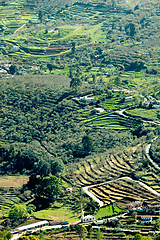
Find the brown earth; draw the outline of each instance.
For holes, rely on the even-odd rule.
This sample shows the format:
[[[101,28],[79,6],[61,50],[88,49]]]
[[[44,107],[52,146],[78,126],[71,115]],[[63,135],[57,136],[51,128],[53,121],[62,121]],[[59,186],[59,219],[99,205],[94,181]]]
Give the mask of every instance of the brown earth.
[[[46,48],[46,55],[54,54],[58,53],[71,49],[72,45],[70,44],[66,45],[68,44],[52,44],[54,43],[50,44],[48,48]]]
[[[4,180],[1,176],[0,181],[0,187],[19,187],[27,183],[29,179],[29,177],[22,178],[12,179],[7,179],[7,177],[4,177]]]

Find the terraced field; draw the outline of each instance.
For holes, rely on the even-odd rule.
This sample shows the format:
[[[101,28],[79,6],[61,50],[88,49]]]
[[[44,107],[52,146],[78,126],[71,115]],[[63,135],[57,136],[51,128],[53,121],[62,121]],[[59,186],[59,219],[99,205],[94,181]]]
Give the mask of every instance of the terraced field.
[[[17,196],[16,191],[13,190],[15,189],[4,188],[0,188],[0,216],[6,216],[7,212],[9,211],[12,206],[12,205],[17,204],[21,202],[20,198]]]
[[[117,129],[125,129],[123,130],[129,129],[133,127],[137,126],[138,122],[137,120],[133,119],[128,119],[124,117],[119,115],[120,114],[113,112],[115,113],[110,113],[104,112],[106,113],[99,114],[99,116],[94,117],[85,121],[85,124],[88,126],[97,126],[102,128],[106,128]]]
[[[71,49],[72,45],[70,44],[66,45],[68,44],[64,44],[58,45],[60,44],[52,44],[54,43],[50,44],[48,48],[46,48],[46,54],[48,55],[52,54],[50,55],[55,54]]]
[[[104,181],[111,180],[128,175],[129,175],[131,171],[135,172],[138,168],[137,159],[136,155],[132,152],[131,152],[134,148],[129,152],[125,151],[119,153],[113,154],[109,156],[96,158],[97,159],[90,159],[82,163],[81,162],[81,166],[77,165],[77,169],[75,169],[71,166],[72,167],[68,168],[68,172],[71,172],[71,174],[66,174],[65,176],[69,182],[73,185],[75,185],[81,187],[88,185],[88,186],[93,184],[100,183]]]
[[[102,201],[104,202],[104,206],[105,205],[111,204],[118,201],[136,201],[136,200],[143,201],[147,203],[149,203],[155,199],[156,195],[155,195],[143,186],[136,182],[125,178],[126,179],[121,179],[106,183],[106,184],[94,187],[92,187],[88,190],[92,193]]]
[[[51,235],[43,235],[43,238],[47,239],[51,239],[49,238],[54,237],[54,239],[62,239],[64,238],[69,240],[71,239],[75,239],[75,240],[79,239],[79,238],[78,234],[74,231],[73,230],[67,231],[67,230],[64,232],[51,233]],[[104,229],[102,234],[104,237],[104,239],[108,239],[108,240],[112,239],[113,240],[126,239],[126,234],[124,233],[112,233],[108,232]],[[93,230],[88,233],[86,233],[86,238],[89,239],[89,238],[93,239],[97,239],[97,230],[93,229],[95,230]]]
[[[138,180],[155,190],[159,195],[160,191],[159,183],[160,181],[160,175],[159,171],[148,165],[144,171],[142,171],[142,163],[145,158],[143,158],[143,152],[139,152],[138,148],[141,146],[137,146],[127,151],[127,150],[104,157],[100,157],[95,159],[90,159],[74,167],[73,166],[68,169],[68,174],[65,175],[65,177],[73,186],[80,187],[88,186],[97,184],[102,183],[99,185],[89,188],[89,191],[94,195],[106,205],[119,201],[128,201],[142,200],[146,202],[156,202],[160,201],[158,196],[154,193],[147,189],[143,186],[133,180],[126,180],[128,179],[119,180],[117,179],[124,177],[129,177],[132,179]],[[113,181],[104,185],[102,184],[109,181]]]

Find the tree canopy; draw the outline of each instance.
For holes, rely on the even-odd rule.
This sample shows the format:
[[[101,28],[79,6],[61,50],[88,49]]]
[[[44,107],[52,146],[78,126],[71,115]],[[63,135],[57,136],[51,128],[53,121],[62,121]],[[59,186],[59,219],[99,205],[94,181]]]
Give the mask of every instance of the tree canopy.
[[[50,198],[57,197],[61,192],[62,188],[62,184],[61,179],[55,176],[51,175],[52,176],[45,177],[41,179],[40,183],[37,188],[37,194],[40,196],[44,196]]]
[[[9,213],[9,217],[13,219],[17,219],[30,217],[29,216],[29,214],[27,210],[27,206],[25,205],[20,204],[17,204],[13,205],[13,206]]]

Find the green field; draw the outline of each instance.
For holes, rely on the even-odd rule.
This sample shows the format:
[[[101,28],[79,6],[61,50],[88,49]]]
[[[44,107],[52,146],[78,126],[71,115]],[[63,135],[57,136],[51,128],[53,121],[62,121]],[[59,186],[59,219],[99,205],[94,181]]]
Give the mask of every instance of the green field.
[[[160,120],[160,110],[158,109],[149,109],[139,108],[135,108],[137,109],[128,110],[125,112],[133,116],[134,116],[138,117],[137,116],[148,119],[149,120],[156,120],[154,121]]]
[[[108,206],[100,208],[100,209],[96,215],[95,214],[96,219],[102,218],[106,217],[111,216],[114,214],[121,212],[122,210],[116,206],[112,205],[108,205]]]
[[[55,220],[65,220],[70,222],[71,224],[71,222],[80,221],[80,215],[76,215],[69,209],[65,207],[63,207],[56,209],[52,209],[52,208],[39,211],[37,211],[34,215],[39,218],[44,219],[53,220],[57,221]]]

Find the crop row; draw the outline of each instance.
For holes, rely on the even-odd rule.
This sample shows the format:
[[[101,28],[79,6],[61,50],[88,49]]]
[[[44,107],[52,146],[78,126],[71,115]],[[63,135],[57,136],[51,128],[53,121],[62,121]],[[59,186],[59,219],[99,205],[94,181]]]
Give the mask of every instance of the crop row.
[[[123,151],[120,155],[118,154],[111,155],[107,157],[104,157],[94,162],[90,163],[91,160],[82,164],[80,170],[80,172],[72,174],[67,174],[66,177],[73,185],[77,185],[83,187],[81,186],[89,185],[105,181],[114,179],[119,177],[126,176],[132,171],[135,171],[136,167],[137,167],[135,163],[133,163],[137,160],[135,156],[130,155],[128,158]]]
[[[119,128],[131,128],[136,126],[137,125],[137,121],[135,120],[127,119],[115,113],[111,113],[113,114],[100,115],[97,117],[95,117],[84,122],[87,126],[91,126],[96,125],[104,127]]]
[[[126,199],[129,199],[130,201],[141,200],[139,201],[144,201],[150,203],[155,197],[155,195],[145,188],[143,187],[138,183],[126,180],[117,180],[119,181],[115,181],[99,186],[90,188],[90,190],[94,195],[100,199],[107,205],[114,202],[119,201],[126,201]]]
[[[125,180],[121,181],[116,181],[119,178],[128,176],[132,178],[133,175],[138,177],[139,181],[143,182],[158,192],[160,192],[159,184],[160,180],[159,172],[155,169],[147,168],[145,172],[138,171],[138,164],[141,160],[141,153],[137,156],[136,149],[129,151],[131,152],[126,151],[120,152],[122,153],[113,154],[107,157],[102,157],[94,159],[90,159],[87,161],[82,163],[80,167],[77,166],[78,172],[71,173],[66,174],[66,179],[73,185],[79,187],[88,186],[100,183],[104,183],[108,181],[115,181],[110,184],[98,186],[99,187],[90,188],[90,191],[95,195],[107,205],[115,201],[129,199],[133,201],[136,200],[140,200],[148,202],[152,202],[157,201],[156,196],[148,190],[137,183],[133,181]]]

